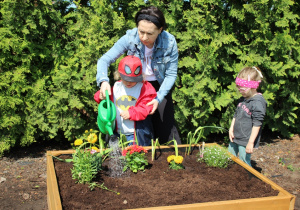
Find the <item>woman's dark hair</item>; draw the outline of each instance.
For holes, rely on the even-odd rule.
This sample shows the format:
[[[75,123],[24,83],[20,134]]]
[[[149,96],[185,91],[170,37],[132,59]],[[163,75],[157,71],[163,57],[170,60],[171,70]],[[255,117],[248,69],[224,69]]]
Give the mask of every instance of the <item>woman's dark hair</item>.
[[[164,29],[162,29],[163,31],[166,27],[166,23],[165,18],[162,12],[157,7],[153,6],[149,6],[149,7],[144,8],[137,12],[135,16],[135,22],[137,27],[139,22],[139,21],[143,20],[147,20],[153,22],[158,28],[158,29],[162,27]]]

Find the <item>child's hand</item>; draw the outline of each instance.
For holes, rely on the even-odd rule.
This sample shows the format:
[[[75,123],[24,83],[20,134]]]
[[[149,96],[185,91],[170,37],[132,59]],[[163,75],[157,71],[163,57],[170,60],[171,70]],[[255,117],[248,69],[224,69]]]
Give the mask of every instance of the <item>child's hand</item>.
[[[126,120],[130,118],[130,115],[128,110],[121,112],[120,115],[122,118]]]
[[[229,131],[229,138],[231,142],[233,142],[234,136],[233,128],[230,128]]]
[[[251,153],[249,154],[253,153],[254,143],[251,143],[249,141],[246,147],[246,153]]]

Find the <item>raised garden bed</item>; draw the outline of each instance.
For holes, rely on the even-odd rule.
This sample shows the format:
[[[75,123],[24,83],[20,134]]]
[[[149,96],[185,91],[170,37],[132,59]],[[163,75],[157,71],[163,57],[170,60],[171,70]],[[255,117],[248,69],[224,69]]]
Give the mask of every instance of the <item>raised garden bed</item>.
[[[168,169],[168,164],[166,160],[167,155],[167,151],[162,153],[157,149],[157,159],[153,162],[149,160],[150,166],[145,172],[131,173],[128,177],[116,178],[105,176],[105,170],[103,170],[99,177],[107,188],[120,192],[120,195],[97,188],[93,191],[90,191],[87,185],[75,184],[75,180],[71,180],[71,163],[60,162],[54,163],[53,159],[51,155],[56,156],[72,154],[73,150],[65,151],[47,151],[47,189],[48,205],[49,209],[80,209],[82,204],[85,208],[104,209],[135,209],[139,208],[158,209],[237,209],[294,209],[295,197],[255,170],[242,162],[237,158],[232,156],[232,160],[236,163],[225,169],[218,169],[207,167],[205,164],[196,162],[194,155],[196,151],[192,155],[185,158],[184,163],[186,169],[177,171]],[[71,181],[64,183],[68,185],[63,187],[61,182],[67,177]],[[59,167],[65,167],[69,167],[64,171],[60,171]],[[184,147],[187,145],[181,145],[178,147]],[[164,189],[160,193],[158,189]],[[170,148],[170,146],[160,148]],[[159,195],[157,199],[154,195]],[[66,175],[65,178],[60,176]],[[150,189],[146,189],[149,185]]]

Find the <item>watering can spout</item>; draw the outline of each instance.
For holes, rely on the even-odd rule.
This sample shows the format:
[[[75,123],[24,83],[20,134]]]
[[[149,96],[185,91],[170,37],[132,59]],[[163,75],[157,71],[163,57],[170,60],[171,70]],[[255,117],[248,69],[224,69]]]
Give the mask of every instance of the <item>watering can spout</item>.
[[[114,104],[111,100],[110,102],[108,92],[106,89],[106,99],[102,100],[98,106],[98,112],[97,123],[99,128],[102,133],[106,134],[113,135],[113,131],[115,127],[116,109]]]

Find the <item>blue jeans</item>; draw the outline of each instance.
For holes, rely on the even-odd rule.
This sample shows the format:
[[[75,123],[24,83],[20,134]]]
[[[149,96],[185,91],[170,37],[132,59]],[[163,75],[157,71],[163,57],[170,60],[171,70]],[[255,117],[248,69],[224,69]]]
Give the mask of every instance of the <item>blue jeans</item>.
[[[251,155],[250,153],[246,153],[246,147],[241,145],[239,145],[233,142],[230,142],[228,149],[228,151],[232,154],[237,157],[238,155],[239,159],[240,159],[244,162],[248,164],[248,165],[252,167],[251,164]]]
[[[145,120],[139,121],[134,122],[136,123],[136,137],[138,141],[139,146],[151,146],[151,139],[154,139],[153,131],[152,120],[151,121],[152,117],[151,115],[147,116]]]

